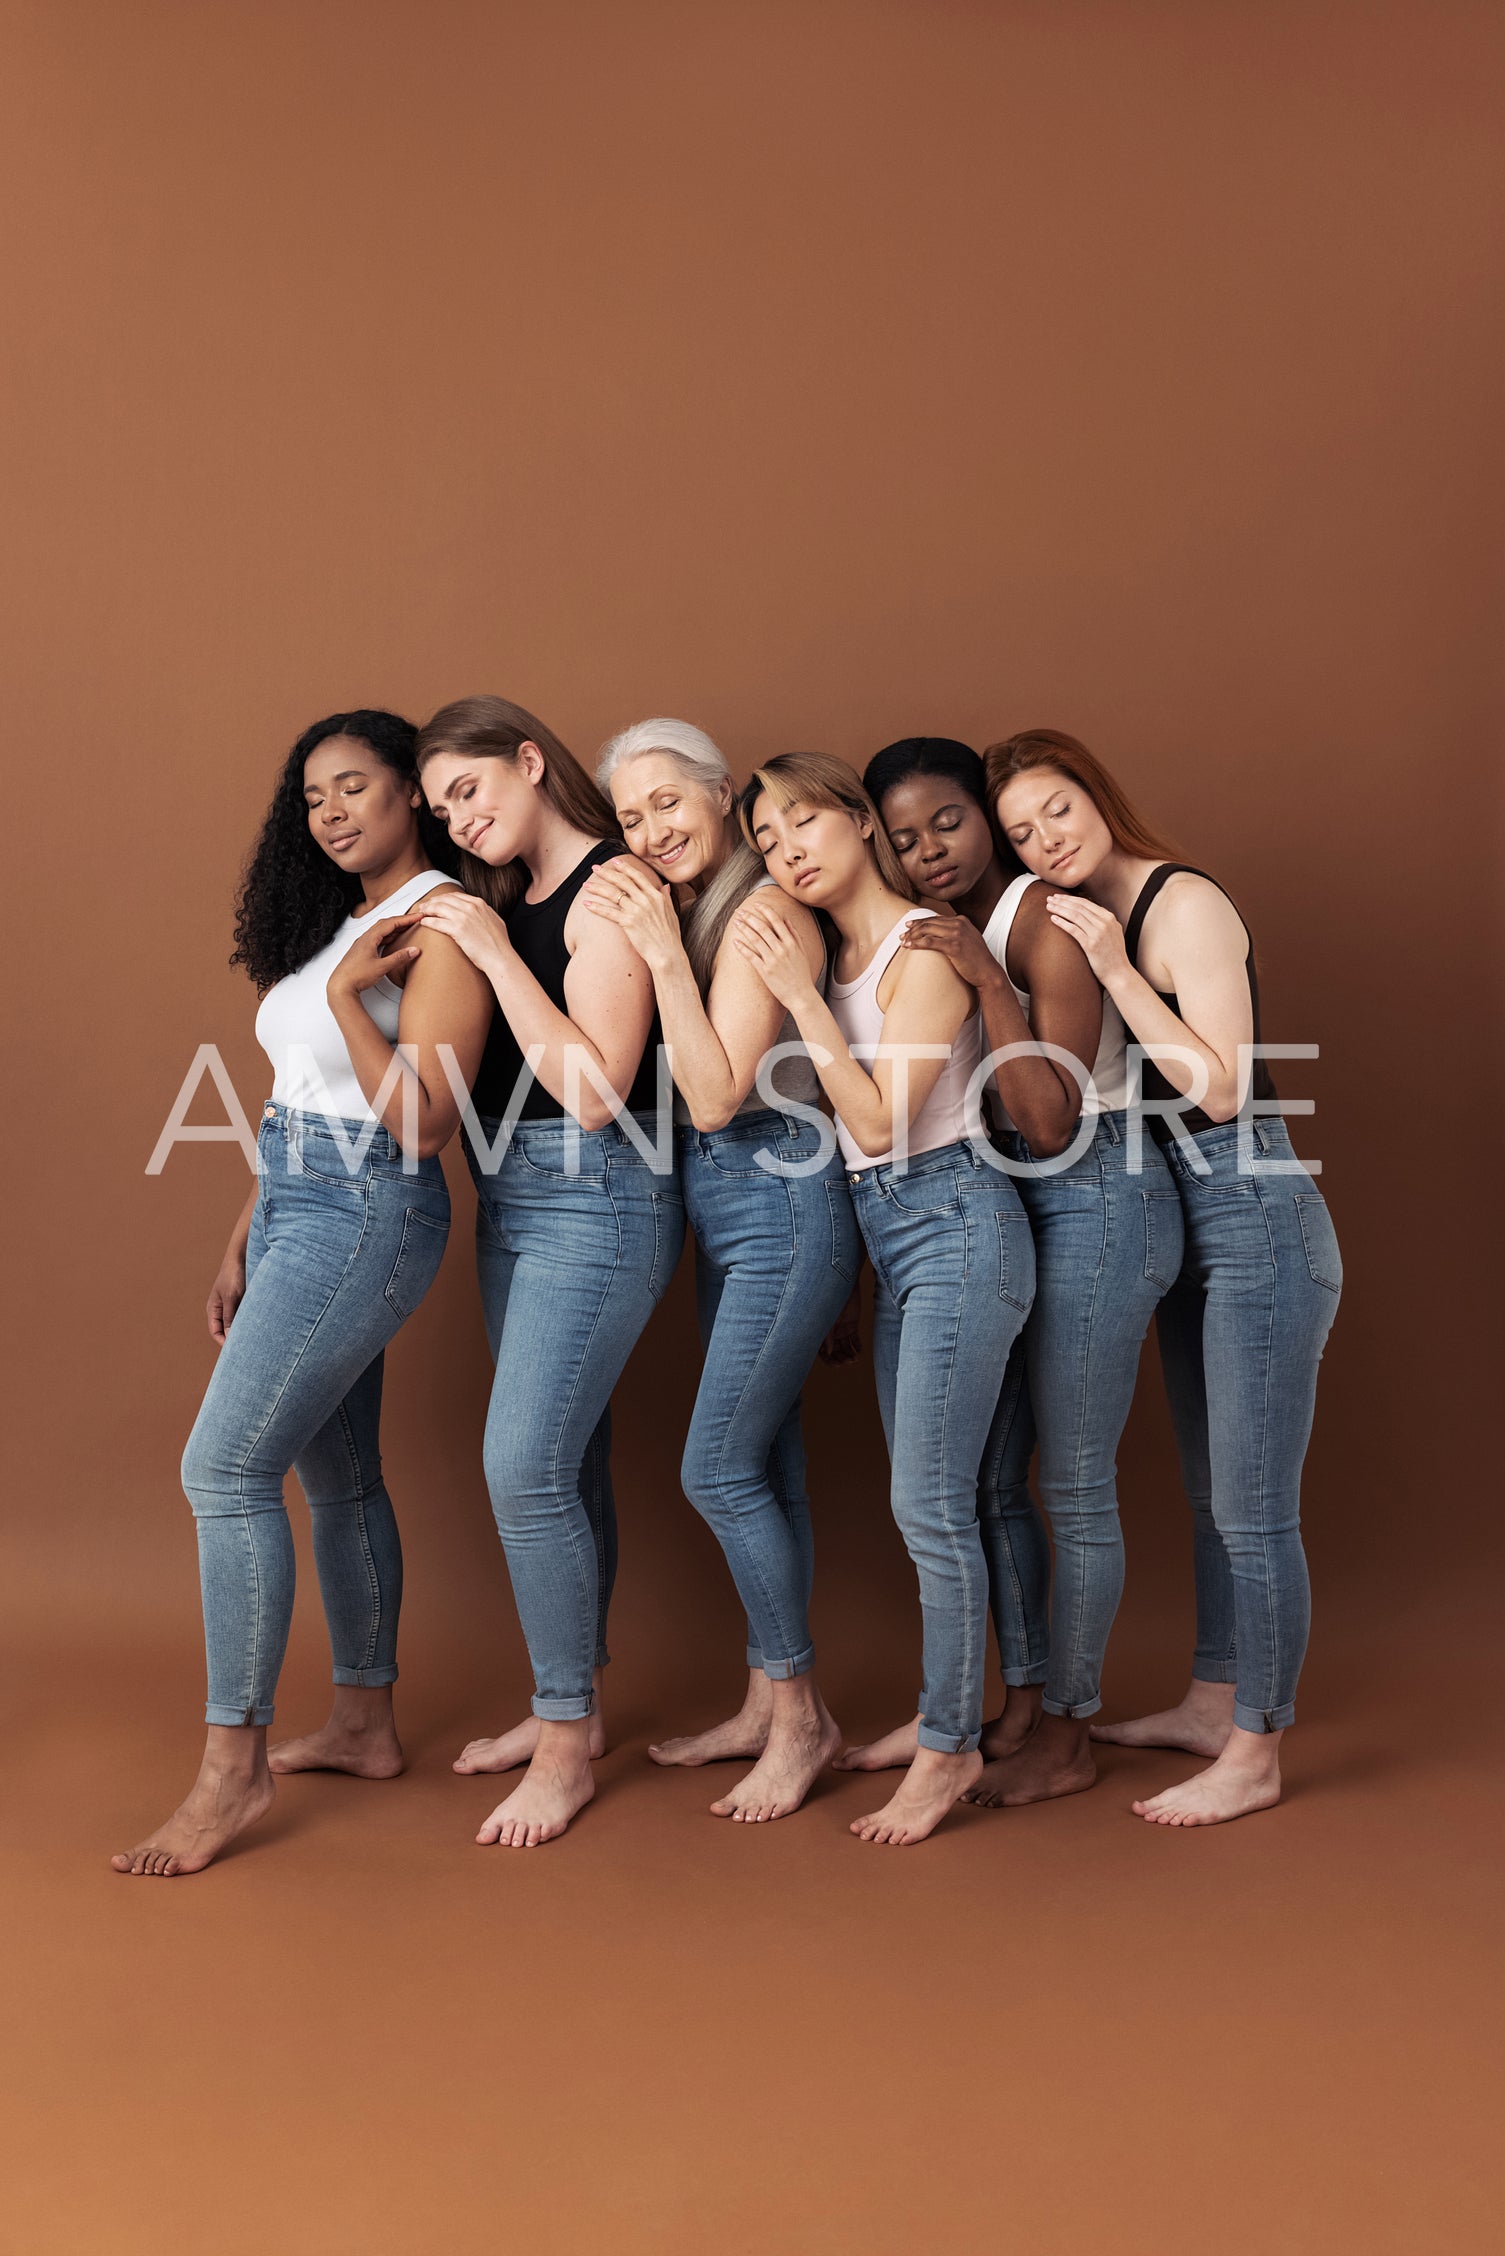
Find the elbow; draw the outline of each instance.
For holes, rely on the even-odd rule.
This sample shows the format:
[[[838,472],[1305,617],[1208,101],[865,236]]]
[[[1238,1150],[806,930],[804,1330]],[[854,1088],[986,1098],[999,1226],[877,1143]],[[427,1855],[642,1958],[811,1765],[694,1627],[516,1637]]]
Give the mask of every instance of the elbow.
[[[696,1130],[705,1133],[712,1133],[727,1127],[735,1116],[736,1105],[725,1103],[711,1105],[691,1103],[689,1107],[691,1121]]]
[[[1038,1123],[1020,1122],[1020,1127],[1031,1154],[1040,1158],[1054,1158],[1065,1152],[1075,1135],[1080,1115],[1078,1111],[1066,1122]]]
[[[593,1091],[590,1095],[583,1095],[577,1116],[581,1128],[589,1133],[596,1133],[611,1124],[617,1118],[617,1109]]]
[[[1239,1113],[1240,1103],[1237,1089],[1215,1083],[1208,1091],[1198,1107],[1212,1123],[1221,1125],[1233,1121]]]
[[[890,1125],[861,1127],[848,1123],[848,1130],[865,1158],[880,1159],[892,1148],[893,1133]]]

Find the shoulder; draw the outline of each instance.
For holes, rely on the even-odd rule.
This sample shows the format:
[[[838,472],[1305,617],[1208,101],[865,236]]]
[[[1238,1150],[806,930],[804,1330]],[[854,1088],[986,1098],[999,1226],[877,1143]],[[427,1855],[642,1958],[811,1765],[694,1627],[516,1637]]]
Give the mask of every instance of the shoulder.
[[[1151,904],[1144,921],[1147,936],[1152,933],[1157,943],[1173,945],[1182,941],[1206,945],[1235,943],[1247,950],[1250,938],[1235,906],[1226,893],[1214,881],[1193,871],[1178,871],[1169,877]]]

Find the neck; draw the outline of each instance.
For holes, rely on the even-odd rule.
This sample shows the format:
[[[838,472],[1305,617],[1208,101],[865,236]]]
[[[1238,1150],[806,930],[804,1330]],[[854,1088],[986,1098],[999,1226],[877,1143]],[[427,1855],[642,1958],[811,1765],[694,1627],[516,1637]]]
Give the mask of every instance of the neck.
[[[975,885],[952,905],[980,930],[985,927],[1006,891],[1010,880],[995,855]]]
[[[911,905],[887,886],[873,863],[868,862],[863,872],[843,895],[824,904],[842,939],[862,954],[871,953],[892,929],[897,917]]]
[[[409,879],[434,867],[415,834],[387,861],[362,873],[362,905],[357,914],[369,914]]]
[[[570,875],[593,845],[600,842],[596,837],[577,828],[540,796],[538,804],[538,821],[534,836],[520,847],[519,856],[529,871],[528,899],[542,899],[555,890]]]
[[[1160,861],[1127,854],[1115,845],[1077,890],[1086,898],[1111,911],[1121,923],[1126,922],[1135,900],[1151,873],[1160,866]]]

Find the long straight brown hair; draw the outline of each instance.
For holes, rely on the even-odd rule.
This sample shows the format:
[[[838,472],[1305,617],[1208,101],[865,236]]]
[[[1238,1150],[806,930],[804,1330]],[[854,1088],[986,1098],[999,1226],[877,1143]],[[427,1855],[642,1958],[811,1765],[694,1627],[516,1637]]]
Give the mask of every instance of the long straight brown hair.
[[[1005,785],[1017,776],[1039,769],[1053,769],[1076,781],[1093,800],[1119,850],[1136,857],[1153,860],[1176,859],[1176,849],[1146,824],[1106,768],[1084,744],[1069,735],[1048,728],[1023,731],[985,748],[984,767],[989,811],[996,817],[998,796]]]
[[[554,732],[524,708],[499,696],[479,695],[454,701],[439,710],[419,731],[416,758],[420,776],[427,761],[440,751],[516,761],[523,743],[532,743],[543,757],[544,771],[539,790],[565,821],[592,838],[621,840],[620,826],[610,801]],[[531,875],[520,858],[498,868],[460,849],[458,854],[462,883],[504,915],[522,897]]]
[[[883,884],[909,902],[919,897],[886,833],[876,806],[855,772],[840,758],[815,751],[779,754],[757,770],[738,796],[738,814],[745,839],[757,850],[752,828],[752,811],[758,795],[766,793],[780,810],[797,803],[842,810],[868,819],[872,825],[869,841]]]

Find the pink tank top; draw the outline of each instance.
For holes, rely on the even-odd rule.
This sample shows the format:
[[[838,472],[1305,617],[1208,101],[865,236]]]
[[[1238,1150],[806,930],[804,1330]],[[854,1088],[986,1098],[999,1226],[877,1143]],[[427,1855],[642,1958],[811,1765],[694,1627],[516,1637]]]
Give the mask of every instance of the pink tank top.
[[[965,1103],[967,1088],[982,1056],[980,1013],[974,1009],[957,1034],[930,1095],[910,1123],[907,1147],[909,1159],[964,1138],[968,1131]],[[914,921],[938,913],[927,907],[916,907],[904,912],[878,947],[868,967],[856,981],[829,980],[826,993],[833,1017],[858,1062],[868,1066],[881,1039],[884,1014],[877,1001],[877,990],[900,945],[904,931]],[[863,1153],[838,1114],[836,1124],[842,1152],[849,1170],[862,1170],[893,1161],[893,1148],[877,1156]]]

